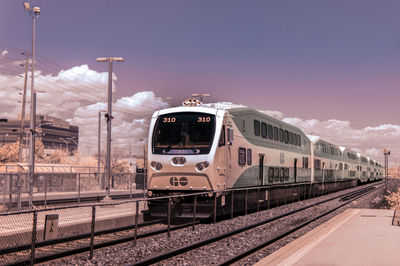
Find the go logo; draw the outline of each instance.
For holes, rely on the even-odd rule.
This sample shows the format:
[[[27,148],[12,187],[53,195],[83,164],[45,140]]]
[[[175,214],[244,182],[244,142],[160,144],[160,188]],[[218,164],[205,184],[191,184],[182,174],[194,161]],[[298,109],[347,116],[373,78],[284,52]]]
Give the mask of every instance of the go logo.
[[[172,177],[169,179],[169,183],[173,186],[186,186],[188,183],[188,179],[185,177],[179,177],[181,178],[176,177]]]

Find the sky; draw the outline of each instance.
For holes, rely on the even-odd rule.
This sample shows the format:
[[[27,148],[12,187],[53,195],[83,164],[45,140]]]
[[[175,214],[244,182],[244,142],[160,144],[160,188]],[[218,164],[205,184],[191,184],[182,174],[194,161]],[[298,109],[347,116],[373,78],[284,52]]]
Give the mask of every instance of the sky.
[[[41,13],[36,23],[36,88],[46,91],[38,95],[38,113],[50,113],[80,126],[80,141],[84,150],[89,145],[94,153],[98,109],[106,107],[107,65],[94,60],[101,56],[123,56],[127,62],[114,64],[114,131],[113,144],[124,149],[129,145],[134,153],[139,153],[146,140],[150,115],[155,110],[179,104],[193,93],[211,93],[208,102],[230,102],[273,113],[285,121],[300,127],[308,134],[312,133],[357,150],[383,162],[382,148],[389,147],[392,151],[392,158],[400,158],[400,121],[398,100],[400,96],[400,27],[400,1],[342,0],[265,1],[209,0],[194,1],[188,0],[159,0],[133,1],[77,0],[61,1],[30,1],[31,6],[40,6]],[[20,110],[18,89],[23,87],[23,56],[20,52],[31,48],[32,34],[32,18],[23,8],[23,1],[1,0],[0,5],[0,116],[16,116]]]

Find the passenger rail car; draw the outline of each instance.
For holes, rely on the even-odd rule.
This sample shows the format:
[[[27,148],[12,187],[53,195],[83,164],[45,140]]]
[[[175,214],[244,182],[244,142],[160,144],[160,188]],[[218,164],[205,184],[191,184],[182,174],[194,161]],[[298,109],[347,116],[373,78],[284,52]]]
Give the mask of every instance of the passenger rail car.
[[[189,99],[184,106],[160,110],[153,114],[150,126],[148,146],[148,197],[156,197],[184,193],[207,192],[217,192],[219,212],[225,213],[230,210],[225,197],[230,198],[223,191],[228,189],[275,186],[281,184],[293,185],[298,184],[314,184],[350,180],[362,182],[372,181],[372,175],[381,177],[381,166],[366,157],[315,136],[307,136],[298,128],[258,111],[245,107],[223,107],[210,104],[204,105],[193,99]],[[182,216],[192,212],[191,200],[181,199],[175,205],[174,216]],[[149,211],[153,216],[166,215],[165,200],[149,201]],[[205,211],[204,216],[211,215],[212,200],[204,197],[199,205]],[[239,205],[241,201],[240,195],[236,195]]]

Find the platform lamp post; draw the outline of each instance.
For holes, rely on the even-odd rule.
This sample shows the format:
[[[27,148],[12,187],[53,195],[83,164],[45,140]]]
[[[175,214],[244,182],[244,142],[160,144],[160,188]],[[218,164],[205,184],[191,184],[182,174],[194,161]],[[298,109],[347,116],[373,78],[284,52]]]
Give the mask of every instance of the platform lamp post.
[[[99,110],[98,113],[98,146],[97,163],[97,173],[100,178],[100,162],[101,144],[101,114],[102,112],[106,112],[106,110]],[[102,175],[101,182],[101,186],[103,190],[105,187],[104,172]],[[100,181],[99,179],[98,182]]]
[[[390,150],[388,149],[383,149],[383,151],[385,158],[385,162],[384,160],[385,166],[385,187],[387,190],[387,186],[388,172],[388,157],[390,154]]]
[[[112,112],[112,78],[113,66],[113,62],[125,62],[124,58],[120,57],[100,57],[95,60],[98,62],[108,62],[108,104],[107,113],[105,114],[107,125],[107,143],[106,166],[106,173],[107,179],[106,192],[106,196],[104,199],[105,202],[111,200],[110,195],[111,167],[111,120],[113,119]]]
[[[31,96],[30,119],[30,142],[29,165],[29,208],[33,207],[32,203],[33,199],[33,185],[34,179],[35,157],[35,135],[36,113],[36,93],[34,87],[34,76],[35,54],[35,27],[36,19],[40,13],[40,8],[36,6],[31,9],[28,2],[24,2],[23,4],[27,12],[29,12],[33,19],[32,45],[32,52],[31,75]]]

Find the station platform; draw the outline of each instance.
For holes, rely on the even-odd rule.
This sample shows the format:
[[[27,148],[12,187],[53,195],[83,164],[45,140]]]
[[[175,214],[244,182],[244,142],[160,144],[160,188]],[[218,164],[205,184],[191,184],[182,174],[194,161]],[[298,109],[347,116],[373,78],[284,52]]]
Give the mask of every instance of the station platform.
[[[348,209],[321,225],[260,261],[255,265],[259,266],[264,265],[302,265],[400,265],[400,226],[392,225],[394,210],[365,209]]]
[[[54,204],[73,202],[78,202],[78,198],[80,202],[91,201],[99,201],[103,199],[106,195],[105,189],[101,190],[83,191],[79,193],[77,191],[71,192],[49,192],[45,194],[44,192],[37,192],[33,193],[33,205],[43,205],[46,200],[48,204],[56,203]],[[131,189],[133,190],[125,189],[113,189],[109,192],[112,199],[125,199],[141,197],[142,199],[145,195],[145,191],[141,189]],[[16,194],[12,194],[10,199],[10,194],[2,194],[0,197],[0,211],[7,210],[11,199],[12,205],[16,205],[17,201]],[[23,206],[27,205],[29,200],[29,193],[21,193],[21,202]]]

